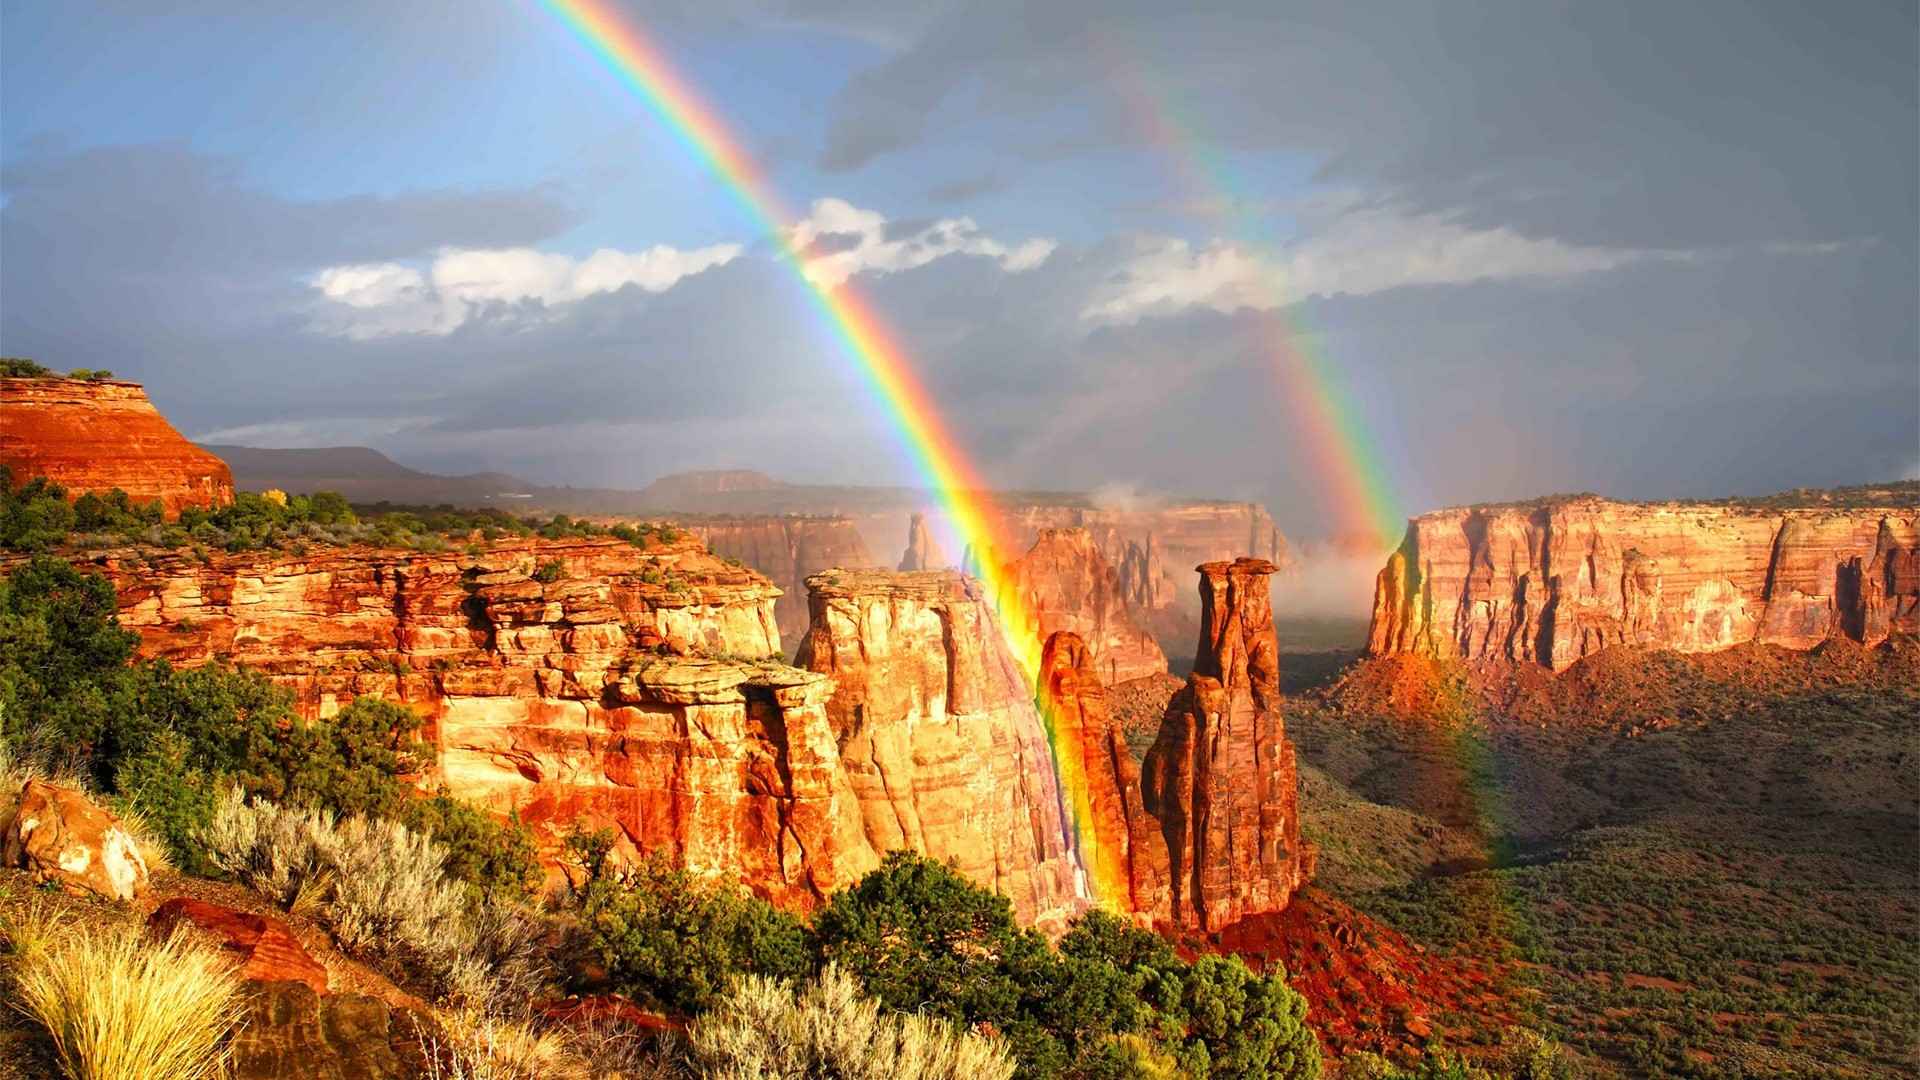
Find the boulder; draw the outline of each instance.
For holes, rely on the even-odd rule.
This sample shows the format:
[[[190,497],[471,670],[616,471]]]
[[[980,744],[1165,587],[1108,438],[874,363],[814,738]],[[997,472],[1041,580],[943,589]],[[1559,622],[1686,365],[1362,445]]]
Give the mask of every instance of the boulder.
[[[82,792],[31,778],[21,788],[16,811],[0,839],[0,863],[29,870],[40,880],[57,882],[70,891],[88,891],[110,899],[129,901],[147,892],[148,870],[133,838],[110,812],[89,800]]]
[[[233,1080],[403,1080],[434,1074],[427,1049],[435,1043],[430,1020],[367,995],[347,994],[320,995],[304,982],[284,981],[254,984],[244,1018],[231,1041],[232,1059],[229,1074]]]
[[[303,983],[319,994],[328,993],[328,974],[324,966],[311,957],[284,921],[186,897],[177,897],[162,903],[149,919],[149,928],[165,934],[184,923],[197,927],[219,939],[222,947],[239,961],[241,978],[258,982],[289,981]]]

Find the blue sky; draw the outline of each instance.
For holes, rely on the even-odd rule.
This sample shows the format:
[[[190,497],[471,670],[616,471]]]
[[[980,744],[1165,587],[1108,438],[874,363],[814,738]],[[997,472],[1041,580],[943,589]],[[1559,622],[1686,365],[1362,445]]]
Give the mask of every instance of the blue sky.
[[[1702,495],[1882,479],[1920,470],[1920,373],[1915,330],[1919,33],[1912,5],[1434,3],[1058,4],[630,3],[626,6],[755,154],[816,238],[814,273],[853,276],[899,331],[986,475],[1009,486],[1153,488],[1264,500],[1294,533],[1325,533],[1336,498],[1309,467],[1257,329],[1272,310],[1305,327],[1355,399],[1406,508],[1582,488],[1631,497]],[[813,481],[911,481],[905,455],[748,221],[713,179],[533,2],[352,4],[297,11],[243,4],[23,3],[0,7],[0,346],[60,367],[106,366],[138,379],[191,436],[268,445],[366,443],[427,469],[513,471],[544,481],[636,486],[673,469],[743,465]],[[1243,204],[1225,215],[1129,103],[1143,86],[1181,116]]]

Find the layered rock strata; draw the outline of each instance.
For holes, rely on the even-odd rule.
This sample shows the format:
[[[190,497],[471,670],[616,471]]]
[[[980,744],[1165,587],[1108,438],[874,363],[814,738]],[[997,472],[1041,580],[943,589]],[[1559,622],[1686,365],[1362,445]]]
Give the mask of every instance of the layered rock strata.
[[[1294,749],[1284,736],[1277,650],[1267,580],[1277,567],[1268,560],[1243,558],[1200,565],[1201,634],[1194,669],[1185,687],[1175,695],[1142,768],[1143,805],[1159,826],[1169,861],[1167,912],[1174,926],[1215,932],[1249,915],[1279,911],[1312,875],[1313,853],[1301,838]]]
[[[1105,560],[1086,529],[1074,528],[1042,529],[1032,549],[1004,567],[997,577],[999,588],[1014,594],[1015,604],[1000,603],[1000,611],[1016,610],[1026,623],[1025,631],[1042,645],[1061,632],[1070,632],[1091,655],[1090,664],[1105,686],[1166,673],[1167,659],[1153,636],[1140,623],[1118,572]]]
[[[804,635],[809,623],[806,578],[834,568],[859,569],[877,565],[852,521],[846,517],[790,515],[700,519],[686,524],[715,555],[738,560],[768,577],[783,591],[775,603],[775,616],[783,641],[796,642]]]
[[[1913,507],[1766,510],[1734,506],[1622,503],[1578,497],[1530,506],[1454,509],[1416,517],[1377,580],[1369,644],[1372,655],[1408,653],[1487,664],[1536,664],[1558,670],[1609,646],[1627,644],[1702,653],[1752,641],[1805,649],[1834,636],[1874,644],[1893,633],[1920,630],[1920,509]]]
[[[188,442],[154,407],[139,384],[119,381],[53,378],[0,378],[0,465],[9,469],[16,487],[42,475],[66,488],[72,498],[91,491],[124,490],[136,503],[159,501],[169,519],[186,507],[216,507],[233,502],[234,484],[226,462]]]
[[[1072,848],[1065,808],[1035,698],[976,582],[953,571],[892,572],[833,572],[810,579],[812,624],[795,663],[833,679],[838,688],[825,707],[839,746],[840,763],[858,806],[860,834],[873,855],[904,847],[955,863],[965,875],[1009,897],[1022,921],[1057,926],[1086,906],[1086,884]]]

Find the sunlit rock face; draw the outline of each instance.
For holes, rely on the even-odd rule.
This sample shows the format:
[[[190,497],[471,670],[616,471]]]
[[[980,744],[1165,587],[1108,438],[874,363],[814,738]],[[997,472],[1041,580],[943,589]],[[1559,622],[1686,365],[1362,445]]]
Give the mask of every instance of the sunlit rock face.
[[[1201,633],[1194,668],[1186,687],[1176,693],[1142,767],[1143,806],[1158,824],[1168,858],[1167,895],[1145,897],[1177,927],[1214,932],[1252,914],[1280,911],[1313,873],[1314,852],[1300,836],[1295,751],[1285,736],[1279,687],[1279,659],[1267,584],[1276,566],[1267,560],[1244,558],[1200,565]]]
[[[783,640],[796,643],[806,632],[809,620],[806,580],[811,575],[835,568],[865,568],[877,565],[852,520],[841,516],[750,515],[696,520],[688,526],[716,556],[739,560],[770,578],[783,591],[775,605],[776,620]]]
[[[860,830],[873,853],[906,847],[955,864],[968,878],[1008,896],[1021,920],[1055,927],[1086,906],[1086,884],[1072,848],[1065,807],[1034,696],[976,582],[953,571],[828,573],[811,578],[812,624],[796,664],[834,678],[837,689],[827,706],[845,773],[859,807]]]
[[[158,500],[169,519],[187,507],[216,507],[233,502],[234,485],[227,463],[187,441],[153,406],[140,385],[127,382],[45,378],[0,378],[0,464],[9,469],[16,487],[42,475],[68,489],[70,497],[119,488],[141,504]]]
[[[1104,559],[1087,530],[1078,528],[1042,529],[1031,549],[1001,569],[994,579],[1014,602],[997,605],[1024,623],[1014,630],[1027,633],[1041,646],[1058,633],[1071,632],[1090,654],[1086,661],[1106,686],[1167,672],[1166,658],[1129,600],[1119,573]]]
[[[1694,652],[1717,650],[1751,640],[1804,649],[1836,635],[1871,644],[1920,626],[1920,514],[1913,506],[1858,509],[1765,510],[1713,505],[1634,504],[1579,498],[1532,506],[1448,510],[1416,517],[1377,580],[1369,646],[1372,655],[1410,653],[1482,663],[1534,663],[1558,670],[1613,644],[1645,645]]]

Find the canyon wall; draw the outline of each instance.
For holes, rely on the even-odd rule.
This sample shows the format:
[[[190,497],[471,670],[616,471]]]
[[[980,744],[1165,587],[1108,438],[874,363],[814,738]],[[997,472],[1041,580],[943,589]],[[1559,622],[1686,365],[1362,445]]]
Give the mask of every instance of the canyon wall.
[[[1368,650],[1373,654],[1411,653],[1488,664],[1537,664],[1559,670],[1611,644],[1645,645],[1690,652],[1717,650],[1751,640],[1804,649],[1837,635],[1872,644],[1893,633],[1920,630],[1920,510],[1913,506],[1782,509],[1727,505],[1631,504],[1576,497],[1530,506],[1454,509],[1416,517],[1377,580]]]
[[[901,847],[954,862],[965,875],[1009,897],[1022,921],[1058,927],[1088,902],[1044,728],[1025,674],[1020,671],[978,583],[953,571],[836,571],[810,578],[812,623],[795,664],[832,678],[837,688],[825,707],[839,741],[840,763],[856,800],[866,848],[877,855]]]
[[[1100,508],[1059,503],[1003,503],[996,509],[995,533],[1009,550],[987,553],[967,549],[962,555],[963,570],[988,557],[1005,562],[1036,544],[1046,529],[1083,529],[1106,563],[1116,571],[1120,600],[1167,654],[1185,657],[1199,629],[1199,610],[1185,576],[1194,564],[1245,557],[1264,558],[1283,570],[1291,565],[1290,546],[1264,508],[1252,503],[1197,501],[1162,503],[1130,509]]]
[[[0,465],[9,469],[16,488],[42,475],[66,488],[70,496],[119,488],[141,504],[158,500],[169,519],[186,507],[216,507],[233,502],[233,477],[224,461],[186,441],[153,406],[140,385],[124,381],[53,378],[0,378]]]
[[[807,630],[809,619],[806,581],[809,576],[834,568],[866,568],[876,565],[858,530],[847,517],[787,515],[696,519],[683,523],[717,556],[739,560],[772,580],[783,591],[775,604],[775,615],[783,640],[797,642]],[[720,474],[720,479],[727,480],[733,474]]]
[[[1042,647],[1056,634],[1070,631],[1090,655],[1088,662],[1106,686],[1167,672],[1167,659],[1151,633],[1142,625],[1120,573],[1104,559],[1088,531],[1082,528],[1043,528],[1027,553],[1002,568],[997,580],[1000,588],[1014,593],[1027,624],[1023,629]],[[1009,605],[996,605],[1005,612]]]

